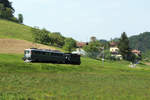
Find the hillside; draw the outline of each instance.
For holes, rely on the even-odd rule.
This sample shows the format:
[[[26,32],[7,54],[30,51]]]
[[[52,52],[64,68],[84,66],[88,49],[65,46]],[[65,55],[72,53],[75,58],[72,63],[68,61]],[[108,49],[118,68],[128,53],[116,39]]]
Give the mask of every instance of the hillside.
[[[41,44],[32,43],[33,40],[31,31],[31,27],[20,24],[5,20],[1,20],[0,18],[0,53],[13,53],[22,54],[24,51],[24,49],[31,48],[35,47],[33,48],[48,49],[57,50],[64,51],[61,49],[56,47],[43,45]]]
[[[30,27],[16,23],[9,21],[5,20],[1,20],[0,18],[0,38],[12,38],[16,39],[25,40],[32,41],[32,38],[31,27]]]
[[[40,44],[29,42],[25,40],[21,40],[11,39],[0,39],[0,53],[8,53],[23,54],[24,53],[24,49],[30,48],[34,48],[47,49],[55,50],[57,49],[53,47]]]
[[[146,32],[142,33],[139,35],[132,36],[129,38],[130,42],[130,47],[134,49],[137,49],[143,52],[145,52],[150,51],[150,43],[149,45],[150,41],[150,32]]]

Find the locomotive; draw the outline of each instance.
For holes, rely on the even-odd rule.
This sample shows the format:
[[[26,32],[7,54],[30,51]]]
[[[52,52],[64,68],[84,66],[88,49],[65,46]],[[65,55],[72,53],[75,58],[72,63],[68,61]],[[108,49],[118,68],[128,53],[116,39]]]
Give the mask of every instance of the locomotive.
[[[64,53],[57,51],[53,50],[39,49],[33,48],[29,48],[31,49],[25,49],[24,51],[24,55],[23,60],[26,62],[48,62],[52,63],[67,64],[75,64],[79,65],[81,64],[80,55],[69,53]]]

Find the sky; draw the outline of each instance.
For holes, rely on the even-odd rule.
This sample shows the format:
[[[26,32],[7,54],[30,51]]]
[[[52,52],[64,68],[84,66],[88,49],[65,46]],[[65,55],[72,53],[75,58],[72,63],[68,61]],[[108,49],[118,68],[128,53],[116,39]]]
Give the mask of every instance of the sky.
[[[79,41],[81,41],[88,42],[91,36],[94,36],[98,38],[96,39],[105,39],[110,40],[111,38],[120,37],[122,32],[126,32],[128,36],[136,35],[143,32],[148,31],[150,31],[150,8],[149,3],[150,5],[150,0],[9,0],[14,3],[12,4],[15,9],[15,15],[16,17],[19,13],[23,14],[24,18],[24,24],[26,25],[33,26],[31,27],[37,26],[41,28],[45,28],[50,31],[53,32],[61,32],[62,35],[67,37],[71,37]]]

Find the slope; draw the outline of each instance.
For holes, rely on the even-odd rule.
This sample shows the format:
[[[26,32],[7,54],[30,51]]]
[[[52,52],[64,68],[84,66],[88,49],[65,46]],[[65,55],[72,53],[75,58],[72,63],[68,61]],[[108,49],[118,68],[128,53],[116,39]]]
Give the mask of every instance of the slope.
[[[23,54],[24,53],[24,49],[30,48],[34,48],[47,49],[55,50],[57,49],[53,47],[40,44],[29,42],[25,40],[21,40],[11,39],[0,39],[0,53],[8,53],[19,54]]]
[[[31,27],[23,25],[9,21],[0,19],[0,38],[11,38],[25,40],[32,41],[33,40],[32,37],[31,28],[30,30]]]
[[[150,40],[150,32],[146,32],[142,33],[139,35],[132,36],[129,38],[130,42],[130,47],[134,49],[137,49],[143,52],[145,52],[150,51],[150,44],[149,46]]]

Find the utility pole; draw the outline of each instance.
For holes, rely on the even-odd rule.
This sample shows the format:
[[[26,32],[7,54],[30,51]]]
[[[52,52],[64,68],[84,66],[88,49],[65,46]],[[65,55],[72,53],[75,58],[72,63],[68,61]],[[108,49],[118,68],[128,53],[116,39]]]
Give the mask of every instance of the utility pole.
[[[102,66],[104,66],[104,57],[105,59],[104,47],[100,47],[99,50],[100,54],[97,56],[100,57],[101,55],[102,59]]]
[[[104,66],[104,58],[105,56],[104,51],[104,47],[102,47],[102,66]]]

